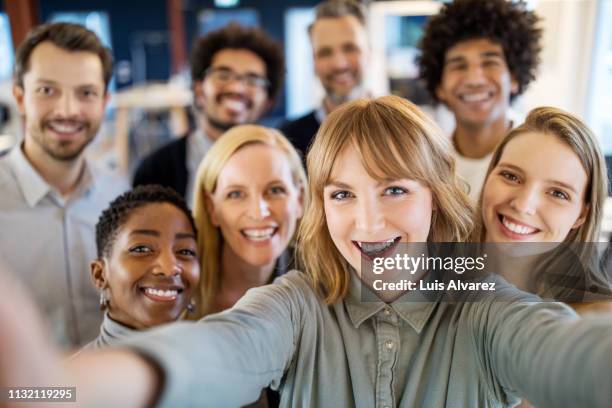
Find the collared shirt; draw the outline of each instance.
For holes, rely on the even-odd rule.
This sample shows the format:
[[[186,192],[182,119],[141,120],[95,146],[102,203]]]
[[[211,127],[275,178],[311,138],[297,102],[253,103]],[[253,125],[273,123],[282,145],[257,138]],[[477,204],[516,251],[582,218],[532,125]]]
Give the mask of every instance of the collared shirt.
[[[191,207],[193,207],[195,184],[195,180],[197,176],[197,171],[202,160],[214,142],[213,140],[208,137],[201,128],[199,128],[188,136],[187,145],[187,163],[186,163],[188,174],[187,187],[185,196],[187,204]]]
[[[281,389],[281,407],[487,407],[512,406],[519,401],[516,395],[525,395],[538,406],[609,406],[609,382],[600,387],[600,378],[608,378],[612,362],[612,326],[608,323],[579,320],[569,307],[556,303],[537,303],[538,298],[501,282],[491,296],[473,303],[451,303],[438,300],[426,301],[420,292],[409,292],[391,304],[360,301],[361,282],[353,275],[349,293],[344,300],[328,306],[316,295],[303,273],[293,271],[276,280],[275,284],[252,289],[231,309],[194,323],[178,323],[131,338],[127,345],[155,363],[163,372],[165,382],[157,405],[165,407],[238,407],[256,399],[265,385]]]
[[[9,154],[0,159],[0,257],[31,292],[43,312],[56,340],[63,346],[79,346],[95,338],[98,333],[102,315],[97,304],[99,297],[91,280],[89,263],[96,258],[95,225],[102,210],[119,194],[127,189],[127,182],[94,169],[86,163],[75,191],[66,199],[46,183],[25,157],[20,146],[16,146]]]

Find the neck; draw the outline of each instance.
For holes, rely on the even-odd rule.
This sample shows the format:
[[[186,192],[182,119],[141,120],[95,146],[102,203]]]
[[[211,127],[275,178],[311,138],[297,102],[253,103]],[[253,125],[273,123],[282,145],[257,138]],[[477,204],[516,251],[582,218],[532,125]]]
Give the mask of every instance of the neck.
[[[339,96],[331,94],[326,94],[323,100],[323,107],[328,115],[330,113],[335,109],[344,103],[350,101],[361,98],[365,98],[370,97],[369,91],[368,93],[361,87],[356,87],[348,94],[344,96]]]
[[[226,130],[220,129],[215,126],[207,119],[205,115],[201,114],[200,117],[200,122],[201,126],[204,131],[206,136],[210,138],[212,141],[216,141]]]
[[[228,244],[223,244],[221,258],[221,290],[217,297],[217,309],[223,310],[230,307],[245,294],[248,289],[264,285],[268,283],[273,273],[276,261],[276,259],[264,266],[255,266],[246,262],[230,248]]]
[[[494,122],[483,125],[474,125],[467,123],[460,123],[458,122],[453,136],[453,140],[456,149],[463,157],[477,159],[483,158],[492,152],[507,132],[510,126],[510,120],[504,116]]]
[[[23,152],[26,158],[37,172],[46,182],[63,196],[69,196],[76,188],[84,168],[84,159],[83,155],[78,156],[75,160],[63,161],[52,158],[45,152],[39,144],[33,141],[31,137],[26,136],[23,146]]]

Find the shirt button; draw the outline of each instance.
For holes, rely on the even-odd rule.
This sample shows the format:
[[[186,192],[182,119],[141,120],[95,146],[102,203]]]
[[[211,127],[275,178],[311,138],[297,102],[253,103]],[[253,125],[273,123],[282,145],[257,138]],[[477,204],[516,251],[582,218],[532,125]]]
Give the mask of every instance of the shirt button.
[[[389,308],[385,308],[383,312],[385,316],[390,316],[391,314],[391,310]]]
[[[389,350],[393,349],[394,345],[394,342],[391,340],[387,340],[385,343],[385,347]]]

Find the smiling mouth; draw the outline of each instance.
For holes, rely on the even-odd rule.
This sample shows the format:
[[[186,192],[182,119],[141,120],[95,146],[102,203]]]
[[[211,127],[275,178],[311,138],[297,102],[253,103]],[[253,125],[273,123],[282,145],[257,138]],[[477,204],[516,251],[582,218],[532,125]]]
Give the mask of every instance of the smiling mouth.
[[[493,93],[491,92],[480,92],[476,93],[472,93],[462,94],[459,97],[460,100],[464,102],[471,103],[478,103],[487,101],[493,97]]]
[[[184,290],[181,288],[165,288],[145,287],[141,287],[140,290],[146,297],[154,301],[159,302],[170,302],[175,301],[178,297]]]
[[[512,233],[523,236],[527,236],[532,235],[540,231],[539,229],[512,221],[503,215],[498,213],[498,218],[503,227]]]
[[[261,242],[269,240],[278,232],[279,228],[275,226],[276,227],[254,228],[245,228],[240,230],[242,236],[251,241],[257,242]]]
[[[47,123],[47,128],[51,130],[57,134],[64,136],[70,136],[80,132],[84,130],[85,124],[77,122],[68,122],[52,121]]]
[[[372,260],[376,258],[383,257],[387,255],[392,252],[397,245],[401,238],[399,236],[394,238],[383,241],[375,241],[371,242],[361,241],[352,241],[353,245],[355,245],[363,255]]]

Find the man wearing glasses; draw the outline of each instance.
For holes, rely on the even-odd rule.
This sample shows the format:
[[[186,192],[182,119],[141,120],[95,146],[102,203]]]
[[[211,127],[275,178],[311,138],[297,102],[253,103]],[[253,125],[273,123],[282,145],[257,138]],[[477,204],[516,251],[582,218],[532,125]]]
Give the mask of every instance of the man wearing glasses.
[[[284,68],[283,54],[281,46],[263,31],[257,28],[246,28],[236,24],[231,24],[197,40],[192,51],[191,64],[191,71],[195,110],[197,118],[196,129],[185,137],[180,138],[162,147],[144,159],[135,173],[133,186],[145,184],[159,184],[171,187],[191,202],[193,197],[195,175],[200,162],[214,141],[230,128],[240,124],[256,122],[272,105],[281,85]]]

